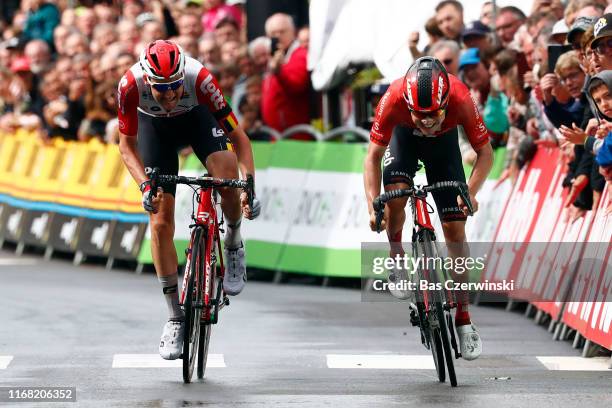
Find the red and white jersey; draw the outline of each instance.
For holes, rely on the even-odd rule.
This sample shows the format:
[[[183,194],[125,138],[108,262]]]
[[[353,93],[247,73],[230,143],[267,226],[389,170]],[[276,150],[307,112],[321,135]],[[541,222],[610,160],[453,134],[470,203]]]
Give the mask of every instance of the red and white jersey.
[[[144,78],[144,72],[139,63],[135,63],[120,80],[118,90],[118,116],[120,133],[130,136],[136,136],[138,128],[138,111],[151,116],[160,117],[169,117],[184,114],[197,105],[206,105],[228,134],[239,125],[219,86],[217,81],[209,71],[196,59],[186,56],[184,82],[184,92],[176,107],[171,111],[166,111],[153,97],[150,86]]]
[[[484,123],[477,106],[467,86],[454,76],[449,74],[450,86],[450,96],[445,118],[440,129],[433,137],[440,135],[458,126],[462,126],[472,147],[476,150],[489,142],[489,133]],[[389,144],[395,126],[400,125],[411,128],[417,129],[416,125],[413,123],[409,108],[403,94],[404,78],[400,78],[392,82],[387,91],[377,106],[374,124],[370,133],[370,139],[373,143],[384,146]]]

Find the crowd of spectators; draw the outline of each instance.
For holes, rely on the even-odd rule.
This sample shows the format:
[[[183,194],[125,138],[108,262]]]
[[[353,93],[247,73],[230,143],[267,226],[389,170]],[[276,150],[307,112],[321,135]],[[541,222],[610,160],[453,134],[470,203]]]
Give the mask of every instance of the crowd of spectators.
[[[451,74],[457,75],[469,88],[482,113],[494,147],[506,147],[506,160],[500,183],[507,179],[516,180],[519,169],[531,159],[538,147],[558,147],[569,170],[563,184],[569,191],[565,205],[569,207],[568,216],[575,220],[597,206],[604,188],[612,188],[612,19],[612,7],[607,0],[534,0],[529,14],[514,6],[496,8],[491,1],[483,3],[479,21],[464,22],[462,3],[458,1],[440,1],[424,28],[429,37],[425,49],[418,50],[419,35],[416,31],[409,36],[408,45],[413,56],[431,55],[439,59]],[[463,135],[460,141],[464,162],[470,163],[477,157]],[[612,211],[612,201],[607,210]]]
[[[116,89],[121,77],[135,63],[146,44],[157,39],[169,39],[179,44],[188,55],[199,60],[216,76],[224,93],[247,132],[254,139],[270,137],[270,133],[257,131],[265,125],[280,132],[294,125],[310,123],[308,93],[311,88],[306,63],[308,27],[296,28],[291,17],[280,13],[270,16],[265,25],[266,35],[247,42],[245,0],[86,0],[80,1],[58,0],[5,0],[0,7],[0,78],[0,131],[10,132],[20,128],[35,130],[44,138],[59,136],[69,140],[88,140],[95,137],[112,144],[118,140]]]
[[[309,99],[310,83],[307,69],[308,27],[298,28],[287,14],[274,14],[265,21],[265,35],[247,42],[245,0],[81,0],[3,0],[0,9],[0,131],[13,131],[18,128],[36,129],[44,139],[55,135],[74,140],[97,138],[113,144],[118,138],[116,114],[116,89],[121,76],[136,62],[141,51],[148,42],[161,38],[174,40],[191,56],[202,62],[218,79],[223,91],[251,139],[268,139],[271,133],[265,127],[281,132],[294,125],[310,123]],[[528,162],[539,145],[546,147],[558,146],[570,170],[564,184],[570,191],[567,202],[572,217],[577,218],[596,206],[603,190],[612,178],[611,138],[608,134],[612,127],[612,90],[612,19],[612,9],[607,0],[534,0],[529,15],[513,5],[495,9],[492,2],[484,2],[479,21],[464,21],[462,2],[445,0],[437,4],[434,15],[424,24],[428,39],[425,49],[419,49],[419,33],[412,33],[407,44],[413,56],[432,55],[441,60],[448,70],[466,83],[480,108],[494,147],[506,147],[507,156],[501,180],[516,179],[519,169]],[[470,163],[477,157],[463,136],[461,146],[464,161]]]

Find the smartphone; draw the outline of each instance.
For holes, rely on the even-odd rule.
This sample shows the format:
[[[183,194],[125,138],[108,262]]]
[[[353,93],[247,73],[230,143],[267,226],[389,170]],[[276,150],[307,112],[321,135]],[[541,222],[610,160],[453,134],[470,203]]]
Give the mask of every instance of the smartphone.
[[[275,37],[272,37],[270,38],[271,42],[271,53],[273,54],[278,50],[279,40],[279,39]]]
[[[547,50],[548,48],[548,68],[547,73],[553,73],[557,62],[560,56],[567,52],[572,50],[572,46],[568,44],[567,45],[549,44]]]

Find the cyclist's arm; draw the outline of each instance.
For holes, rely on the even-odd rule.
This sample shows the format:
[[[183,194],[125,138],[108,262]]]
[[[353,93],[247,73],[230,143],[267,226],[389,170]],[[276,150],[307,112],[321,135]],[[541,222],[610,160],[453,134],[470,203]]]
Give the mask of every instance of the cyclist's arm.
[[[372,203],[373,199],[380,195],[381,191],[381,182],[382,176],[381,161],[387,148],[372,141],[369,145],[364,164],[364,184],[369,213],[373,212]]]
[[[240,125],[227,135],[235,148],[241,174],[245,179],[247,174],[249,174],[255,177],[255,172],[253,154],[251,144],[249,139],[242,127]]]
[[[493,163],[493,150],[490,143],[486,143],[476,151],[477,157],[471,174],[467,184],[470,192],[473,196],[481,189],[491,170]]]
[[[489,139],[489,132],[485,125],[476,103],[469,92],[466,86],[463,101],[461,105],[462,124],[469,141],[477,155],[476,161],[472,172],[467,183],[469,188],[470,193],[473,197],[479,191],[486,180],[491,170],[493,163],[493,151]]]
[[[139,186],[148,179],[145,173],[143,164],[137,149],[137,137],[127,135],[120,131],[119,136],[119,150],[123,161],[131,175]]]
[[[138,185],[139,185],[148,179],[145,173],[143,164],[137,149],[137,141],[138,121],[137,110],[139,99],[139,93],[132,73],[129,70],[123,77],[119,83],[118,90],[118,111],[119,133],[119,149],[122,159],[128,170]]]

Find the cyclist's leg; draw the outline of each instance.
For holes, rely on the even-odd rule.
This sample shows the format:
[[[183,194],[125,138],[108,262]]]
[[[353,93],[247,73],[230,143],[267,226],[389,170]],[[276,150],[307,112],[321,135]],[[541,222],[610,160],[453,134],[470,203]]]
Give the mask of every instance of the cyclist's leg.
[[[176,189],[174,185],[162,186],[164,192],[158,214],[149,213],[150,218],[152,253],[155,267],[158,277],[172,276],[177,274],[177,258],[173,240],[174,232],[174,197]],[[165,131],[164,124],[160,122],[161,118],[154,118],[139,112],[138,148],[145,168],[159,167],[162,174],[178,174],[178,159],[175,145],[168,141],[173,140]]]
[[[188,133],[192,136],[190,143],[195,153],[211,175],[220,178],[239,178],[237,157],[229,140],[222,132],[218,123],[206,107],[202,106],[193,109],[190,113],[191,119],[189,125],[192,130]],[[227,268],[224,278],[223,287],[226,294],[231,295],[238,295],[242,290],[246,282],[246,269],[245,252],[240,232],[241,218],[240,191],[232,188],[222,188],[218,190],[221,196],[221,206],[227,222],[224,251]]]
[[[189,142],[197,156],[211,176],[221,178],[239,178],[237,157],[227,136],[221,131],[221,127],[205,106],[197,106],[187,114],[189,120],[185,122],[188,127],[185,132],[190,137]],[[221,196],[221,206],[229,225],[239,224],[241,218],[240,191],[232,188],[222,188],[218,190]]]
[[[425,165],[428,183],[451,180],[465,182],[465,178],[458,141],[457,128],[435,138],[422,138],[417,141],[419,153]],[[465,257],[469,256],[469,249],[467,245],[465,231],[465,223],[467,218],[460,209],[457,203],[457,195],[455,191],[442,191],[433,193],[436,206],[442,222],[442,227],[449,256],[453,258]],[[469,323],[470,319],[467,307],[469,299],[468,292],[455,292],[458,304],[456,324],[460,325]],[[451,273],[454,280],[460,282],[468,282],[468,273],[456,273],[453,269]]]
[[[412,183],[418,164],[414,142],[414,137],[411,129],[405,127],[397,126],[394,130],[390,143],[383,158],[383,184],[386,191],[408,188]],[[391,257],[395,256],[396,254],[403,255],[404,251],[401,246],[402,238],[402,231],[406,216],[405,209],[408,198],[393,199],[387,203],[388,210],[387,231],[388,238],[391,246]]]
[[[457,128],[434,139],[422,139],[418,142],[420,155],[425,164],[428,183],[449,180],[466,182],[458,142]],[[451,258],[468,257],[469,253],[465,232],[465,223],[467,218],[458,207],[456,191],[444,191],[433,193],[434,198],[442,223],[448,254]],[[476,328],[472,323],[468,310],[469,296],[468,291],[459,291],[455,292],[457,302],[457,310],[455,316],[455,320],[462,356],[465,360],[472,360],[478,358],[482,351],[482,342]],[[462,273],[452,270],[451,274],[453,279],[458,282],[467,282],[469,278],[469,270]]]
[[[155,268],[168,308],[169,320],[164,326],[160,341],[159,348],[160,355],[165,359],[177,359],[182,353],[184,316],[179,304],[178,289],[178,264],[176,251],[173,240],[174,234],[174,202],[175,186],[161,186],[164,190],[163,197],[157,214],[149,213],[151,233],[151,250]],[[154,118],[139,112],[138,148],[145,167],[159,167],[162,174],[178,174],[178,158],[176,152],[176,146],[172,141],[177,139],[169,137],[173,134],[167,127],[167,123],[161,122],[160,118]]]

